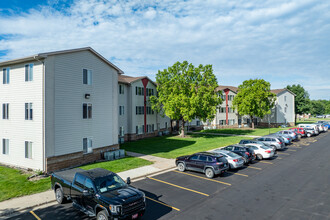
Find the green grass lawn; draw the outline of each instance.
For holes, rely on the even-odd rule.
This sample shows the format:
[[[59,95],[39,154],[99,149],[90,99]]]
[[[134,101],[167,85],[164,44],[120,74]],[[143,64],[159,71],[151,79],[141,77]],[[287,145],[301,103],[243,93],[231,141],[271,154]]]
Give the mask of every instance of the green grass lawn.
[[[51,189],[51,185],[50,178],[46,178],[36,181],[30,181],[26,178],[32,174],[24,174],[19,170],[2,166],[0,166],[0,202],[11,198],[38,193]],[[83,169],[103,168],[110,170],[114,172],[120,172],[131,169],[152,164],[153,162],[148,161],[143,159],[131,157],[127,157],[125,158],[112,161],[102,162],[91,164],[79,167]]]
[[[24,174],[19,170],[14,169],[3,166],[0,166],[0,201],[6,200],[15,197],[32,194],[45,191],[51,189],[50,178],[47,178],[36,181],[29,181],[28,182],[27,177],[31,175],[27,174]]]
[[[226,129],[228,128],[220,129],[216,129],[204,130],[198,131],[201,133],[210,133],[229,134],[245,135],[262,136],[267,135],[270,133],[274,133],[281,130],[286,130],[290,127],[286,127],[287,128],[262,128],[248,129],[236,128]]]
[[[149,138],[133,142],[128,142],[121,145],[121,149],[125,149],[125,150],[139,153],[152,155],[165,158],[175,158],[182,155],[187,155],[202,151],[205,151],[232,144],[237,143],[242,139],[242,137],[228,136],[219,136],[204,134],[194,134],[183,138],[176,136],[168,136]]]
[[[140,158],[130,157],[126,157],[124,158],[112,161],[100,162],[92,164],[90,164],[79,167],[80,168],[87,170],[95,168],[102,168],[107,169],[111,171],[116,173],[132,169],[144,166],[153,164],[153,162],[145,160]]]

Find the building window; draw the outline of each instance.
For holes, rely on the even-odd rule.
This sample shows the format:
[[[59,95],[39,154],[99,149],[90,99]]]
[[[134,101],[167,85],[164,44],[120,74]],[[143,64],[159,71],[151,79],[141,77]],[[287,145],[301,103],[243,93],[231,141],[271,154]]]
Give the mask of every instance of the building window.
[[[229,119],[228,121],[229,125],[234,125],[235,124],[235,120],[233,119]]]
[[[119,106],[119,115],[124,115],[124,106]]]
[[[154,132],[154,124],[152,124],[152,132]]]
[[[219,113],[225,113],[226,112],[226,108],[225,107],[221,107],[220,109],[219,107]]]
[[[33,79],[33,64],[26,64],[25,67],[25,81],[32,81]]]
[[[285,107],[284,110],[285,114],[287,111],[287,107]]]
[[[144,113],[144,106],[136,106],[136,115],[143,115]]]
[[[32,159],[32,142],[28,141],[25,141],[25,158]]]
[[[288,97],[284,96],[284,101],[288,101],[287,100],[286,98]]]
[[[92,85],[92,78],[93,78],[92,74],[92,70],[84,69],[83,70],[83,84],[90,85]]]
[[[228,108],[228,113],[234,113],[234,112],[233,108],[229,107]]]
[[[124,127],[119,127],[119,134],[122,138],[124,135]]]
[[[92,104],[90,103],[83,103],[83,119],[88,119],[92,118]]]
[[[196,126],[200,126],[200,121],[196,121]]]
[[[160,123],[157,123],[157,129],[159,132],[160,128]]]
[[[148,88],[146,88],[146,96],[150,96],[154,95],[154,89]]]
[[[168,125],[166,121],[165,123],[165,129],[169,128],[168,127]]]
[[[228,95],[228,101],[232,101],[234,99],[234,95]]]
[[[10,80],[10,68],[3,68],[3,84],[9,84]]]
[[[2,152],[3,154],[8,155],[9,153],[9,139],[2,139],[2,145],[3,147],[2,150],[3,148]]]
[[[91,153],[92,151],[92,138],[83,138],[83,153]]]
[[[119,85],[119,94],[124,94],[124,85]]]
[[[136,95],[144,95],[144,87],[136,87]]]
[[[219,125],[225,125],[226,123],[225,122],[227,121],[223,120],[219,120]]]
[[[142,132],[140,133],[145,133],[145,127],[146,126],[142,125]]]
[[[8,103],[4,103],[2,106],[3,115],[3,119],[9,119],[9,104]]]
[[[136,134],[139,134],[139,128],[140,127],[136,126]]]
[[[25,103],[25,120],[33,120],[33,104],[31,103]]]

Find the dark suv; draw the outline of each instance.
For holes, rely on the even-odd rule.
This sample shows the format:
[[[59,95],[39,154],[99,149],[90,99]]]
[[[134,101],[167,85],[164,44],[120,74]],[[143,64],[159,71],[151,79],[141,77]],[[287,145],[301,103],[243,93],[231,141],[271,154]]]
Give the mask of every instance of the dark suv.
[[[251,162],[256,159],[256,158],[255,154],[253,150],[249,148],[244,145],[237,144],[235,145],[230,145],[221,149],[231,151],[243,157],[245,164],[247,164]]]
[[[214,176],[222,173],[229,169],[229,165],[227,159],[223,156],[215,153],[207,152],[199,152],[201,153],[192,154],[194,155],[183,156],[176,158],[176,167],[177,165],[179,171],[191,170],[194,171],[205,173],[206,177],[211,178],[215,177]]]

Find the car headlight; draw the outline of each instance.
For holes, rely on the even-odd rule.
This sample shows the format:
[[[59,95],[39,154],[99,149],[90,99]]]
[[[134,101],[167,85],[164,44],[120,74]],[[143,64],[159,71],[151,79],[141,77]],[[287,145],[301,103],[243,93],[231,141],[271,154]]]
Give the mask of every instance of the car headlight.
[[[121,205],[109,205],[110,212],[113,214],[119,214],[121,211]]]
[[[144,202],[146,202],[146,197],[144,192],[141,192],[143,197]]]

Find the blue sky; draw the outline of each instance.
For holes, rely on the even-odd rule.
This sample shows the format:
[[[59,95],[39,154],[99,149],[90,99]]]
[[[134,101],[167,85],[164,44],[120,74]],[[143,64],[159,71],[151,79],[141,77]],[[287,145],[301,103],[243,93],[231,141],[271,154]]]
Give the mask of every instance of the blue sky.
[[[164,69],[178,61],[186,60],[196,65],[203,64],[212,64],[219,84],[237,86],[245,80],[252,78],[263,78],[271,83],[273,89],[282,88],[289,84],[300,84],[309,92],[312,99],[330,99],[330,2],[309,0],[260,0],[252,1],[196,0],[186,1],[164,0],[160,1],[148,0],[134,0],[130,1],[102,0],[1,0],[0,5],[0,61],[22,57],[42,52],[90,46],[118,66],[128,75],[137,76],[146,75],[154,80],[158,69]]]

